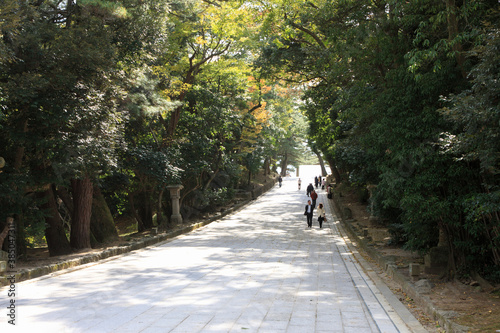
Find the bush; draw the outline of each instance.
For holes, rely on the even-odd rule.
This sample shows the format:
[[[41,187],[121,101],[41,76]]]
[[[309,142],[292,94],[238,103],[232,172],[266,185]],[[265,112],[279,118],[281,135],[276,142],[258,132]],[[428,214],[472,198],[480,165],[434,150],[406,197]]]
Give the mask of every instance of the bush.
[[[223,205],[230,201],[234,196],[234,191],[235,190],[224,187],[225,188],[221,188],[210,190],[205,191],[205,195],[208,201],[208,205],[214,207]]]
[[[397,245],[399,246],[404,244],[407,242],[408,238],[404,228],[403,224],[399,223],[393,223],[388,226],[388,231],[391,235],[391,239],[389,240],[388,245]]]

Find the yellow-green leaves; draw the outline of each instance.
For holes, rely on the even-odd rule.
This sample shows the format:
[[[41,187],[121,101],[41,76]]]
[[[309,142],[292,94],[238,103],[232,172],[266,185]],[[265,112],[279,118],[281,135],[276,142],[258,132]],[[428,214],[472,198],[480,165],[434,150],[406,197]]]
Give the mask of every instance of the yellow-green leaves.
[[[105,14],[121,18],[127,17],[127,10],[120,2],[103,0],[79,0],[77,4],[84,7],[91,6],[95,8],[98,8],[102,10],[102,14]]]

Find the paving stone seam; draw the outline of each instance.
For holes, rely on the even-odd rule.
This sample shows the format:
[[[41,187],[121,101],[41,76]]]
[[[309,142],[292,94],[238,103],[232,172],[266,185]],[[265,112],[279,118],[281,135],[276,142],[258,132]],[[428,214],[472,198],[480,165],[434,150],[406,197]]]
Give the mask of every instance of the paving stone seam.
[[[372,319],[374,323],[369,323],[375,326],[377,331],[380,332],[380,328],[378,316],[376,316],[367,304],[368,298],[372,298],[378,305],[392,325],[393,329],[400,333],[400,330],[389,313],[388,313],[386,308],[389,304],[382,304],[381,300],[374,291],[376,287],[371,279],[364,274],[366,273],[359,270],[360,264],[356,259],[353,252],[348,245],[348,239],[346,239],[339,227],[341,227],[334,222],[338,221],[338,217],[336,216],[335,211],[331,206],[329,200],[325,200],[328,202],[329,210],[333,218],[330,225],[331,233],[334,235],[338,235],[343,241],[341,245],[335,244],[338,249],[351,254],[348,256],[350,265],[347,265],[346,261],[342,261],[347,270],[350,274],[352,282],[358,294],[358,296],[361,300],[365,311],[369,313],[368,317]],[[366,286],[368,290],[364,288],[359,288],[361,287],[359,282],[355,281],[353,273],[357,273],[358,277],[362,280],[362,284]],[[321,195],[324,199],[326,195],[322,193]]]

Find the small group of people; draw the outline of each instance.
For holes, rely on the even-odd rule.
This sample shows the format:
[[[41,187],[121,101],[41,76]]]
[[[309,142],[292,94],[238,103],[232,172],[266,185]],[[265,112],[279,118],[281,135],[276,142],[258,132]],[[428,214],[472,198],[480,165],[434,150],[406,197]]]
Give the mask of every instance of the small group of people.
[[[316,190],[320,185],[323,190],[325,187],[326,179],[320,175],[319,177],[317,176],[316,175],[314,182],[315,182],[315,186]]]
[[[311,182],[307,187],[306,192],[307,196],[311,198],[310,199],[305,207],[304,215],[306,215],[308,228],[312,228],[312,221],[314,208],[317,210],[318,216],[318,222],[321,229],[324,221],[326,221],[326,213],[323,204],[319,203],[318,207],[316,208],[316,202],[318,195],[315,190]],[[315,177],[316,187],[318,186],[318,177]],[[300,184],[299,187],[300,190]]]
[[[320,185],[322,189],[325,189],[326,179],[323,177],[317,177],[316,175],[315,180],[315,186],[316,190]],[[307,188],[307,194],[309,197],[309,193],[314,189],[314,186],[310,183]],[[298,190],[302,189],[301,188],[301,184],[302,182],[300,177],[298,180]]]
[[[316,201],[318,197],[318,195],[315,190],[311,183],[310,183],[307,188],[307,193],[306,191],[307,196],[311,198],[313,206],[315,207],[316,205]]]
[[[313,212],[315,208],[315,204],[312,203],[309,199],[308,202],[306,206],[305,205],[305,210],[304,215],[306,215],[308,228],[311,228],[312,226]],[[322,225],[325,220],[326,222],[326,212],[322,203],[319,203],[317,209],[319,227],[322,228]]]

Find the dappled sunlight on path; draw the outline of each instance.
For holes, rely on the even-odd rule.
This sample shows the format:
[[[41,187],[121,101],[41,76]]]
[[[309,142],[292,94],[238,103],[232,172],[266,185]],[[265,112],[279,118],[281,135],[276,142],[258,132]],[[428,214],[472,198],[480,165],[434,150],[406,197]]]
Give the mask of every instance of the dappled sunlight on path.
[[[364,296],[360,288],[370,289],[354,267],[344,240],[336,233],[331,214],[323,229],[319,229],[316,219],[312,229],[307,229],[303,211],[306,200],[305,190],[297,191],[296,178],[286,178],[282,188],[277,186],[242,210],[208,226],[170,241],[73,272],[19,283],[19,325],[40,332],[51,330],[62,332],[234,332],[243,330],[247,332],[397,332],[396,327],[376,300]]]

